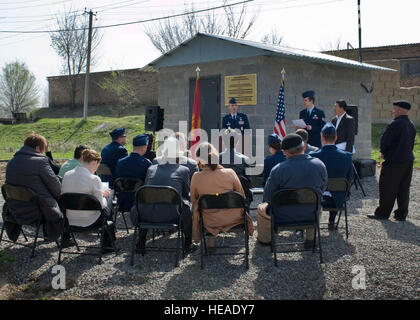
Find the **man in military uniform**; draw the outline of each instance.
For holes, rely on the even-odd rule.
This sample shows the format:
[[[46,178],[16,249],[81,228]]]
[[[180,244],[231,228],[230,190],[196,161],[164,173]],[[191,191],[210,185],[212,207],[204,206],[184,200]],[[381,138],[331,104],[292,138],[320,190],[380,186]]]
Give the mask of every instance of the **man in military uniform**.
[[[411,106],[407,101],[401,100],[393,102],[394,108],[394,119],[388,126],[381,138],[380,145],[380,149],[381,155],[384,159],[381,170],[379,181],[379,205],[376,209],[374,214],[369,214],[368,217],[372,219],[386,220],[390,217],[394,204],[396,198],[399,209],[394,211],[394,218],[398,221],[405,221],[408,214],[409,196],[409,189],[412,177],[414,156],[413,151],[414,143],[416,135],[416,129],[413,123],[409,119],[407,114]]]
[[[107,165],[111,171],[113,177],[115,177],[115,168],[118,161],[120,159],[127,156],[128,152],[124,146],[126,143],[126,135],[125,128],[117,128],[109,133],[112,139],[112,142],[104,147],[101,152],[102,161],[100,162]],[[108,182],[112,185],[113,181],[106,181],[101,178],[103,182]]]
[[[228,109],[229,107],[230,114],[224,116],[222,122],[222,128],[225,129],[231,128],[232,129],[238,129],[243,133],[245,129],[250,129],[250,127],[248,119],[246,114],[237,112],[238,108],[238,106],[235,98],[231,98],[229,101]]]
[[[148,168],[152,165],[151,161],[143,157],[147,150],[149,138],[147,134],[140,134],[133,138],[133,151],[127,156],[118,160],[115,171],[115,178],[130,178],[139,179],[144,182]],[[130,211],[130,210],[134,203],[134,193],[118,193],[117,197],[120,210],[124,212]]]
[[[320,134],[321,130],[325,124],[324,117],[325,119],[325,115],[323,111],[314,105],[315,99],[315,92],[311,90],[303,93],[302,95],[305,108],[304,110],[300,111],[299,118],[304,120],[307,126],[303,129],[306,129],[308,133],[308,139],[307,143],[313,146],[320,148],[322,147],[321,142],[321,138]],[[297,126],[296,129],[300,129]]]
[[[286,160],[286,157],[281,149],[282,148],[281,141],[281,140],[278,135],[273,133],[268,136],[267,141],[269,149],[270,155],[266,157],[265,156],[264,163],[263,178],[262,185],[264,187],[269,176],[272,168],[278,164]]]

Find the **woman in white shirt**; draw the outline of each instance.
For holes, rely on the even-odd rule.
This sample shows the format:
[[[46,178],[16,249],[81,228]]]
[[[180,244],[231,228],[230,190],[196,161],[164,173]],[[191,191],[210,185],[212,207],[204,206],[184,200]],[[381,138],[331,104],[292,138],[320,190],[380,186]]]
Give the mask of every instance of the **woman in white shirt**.
[[[71,210],[67,210],[66,213],[69,225],[85,228],[90,228],[103,225],[103,219],[111,220],[112,204],[110,197],[110,191],[108,188],[104,188],[104,185],[99,177],[94,174],[99,166],[101,159],[100,154],[91,149],[87,149],[82,152],[81,165],[65,173],[62,183],[61,194],[68,193],[83,193],[92,195],[98,199],[102,207],[102,211]],[[105,233],[104,242],[104,247],[110,247],[110,240],[106,231]],[[111,231],[115,240],[115,230],[113,227]]]

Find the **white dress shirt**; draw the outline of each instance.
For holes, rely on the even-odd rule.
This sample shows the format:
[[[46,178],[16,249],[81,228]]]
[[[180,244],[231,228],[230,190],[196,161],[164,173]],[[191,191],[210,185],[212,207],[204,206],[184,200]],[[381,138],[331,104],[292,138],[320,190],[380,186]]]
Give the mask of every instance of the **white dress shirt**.
[[[101,179],[97,176],[92,174],[88,169],[82,166],[78,166],[65,174],[63,178],[62,185],[61,194],[66,193],[86,193],[95,196],[101,204],[102,208],[107,207],[107,199],[102,195],[103,189]],[[73,226],[87,227],[91,225],[100,217],[101,213],[100,211],[72,210],[66,210],[67,216],[70,225]]]
[[[340,116],[336,116],[337,120],[336,125],[336,129],[338,128],[339,124],[344,116],[345,116],[346,112],[345,112]]]

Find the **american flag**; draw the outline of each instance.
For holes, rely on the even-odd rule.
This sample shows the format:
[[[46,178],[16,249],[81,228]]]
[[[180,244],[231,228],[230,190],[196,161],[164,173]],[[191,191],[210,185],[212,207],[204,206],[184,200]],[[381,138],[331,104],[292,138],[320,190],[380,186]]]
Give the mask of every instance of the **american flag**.
[[[278,135],[282,141],[286,134],[285,116],[284,95],[284,77],[282,77],[281,82],[278,99],[276,115],[275,123],[274,128],[274,133]]]

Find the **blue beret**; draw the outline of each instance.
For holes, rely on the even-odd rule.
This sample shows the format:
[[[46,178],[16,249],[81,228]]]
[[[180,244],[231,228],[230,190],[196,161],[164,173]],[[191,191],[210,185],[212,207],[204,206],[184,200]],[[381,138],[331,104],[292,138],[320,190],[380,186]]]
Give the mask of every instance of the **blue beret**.
[[[125,128],[117,128],[112,131],[110,132],[109,133],[111,137],[111,138],[116,139],[121,136],[125,134]]]
[[[237,103],[235,98],[233,97],[229,100],[229,104],[236,104]]]
[[[140,134],[133,138],[133,146],[141,146],[148,145],[148,142],[149,138],[147,134]]]
[[[273,133],[273,134],[268,135],[267,141],[269,145],[272,144],[280,144],[281,142],[281,140],[277,134]]]
[[[409,110],[410,110],[411,106],[409,102],[404,100],[397,100],[399,101],[395,101],[394,100],[393,105]]]
[[[294,133],[290,134],[287,134],[284,138],[282,142],[282,149],[284,150],[288,150],[297,147],[303,143],[302,137]]]
[[[321,131],[322,134],[325,135],[336,135],[336,129],[334,125],[331,123],[329,122],[325,124]]]
[[[316,93],[312,90],[308,90],[310,91],[306,91],[302,93],[302,97],[305,98],[309,97],[310,98],[314,98],[315,94]]]

